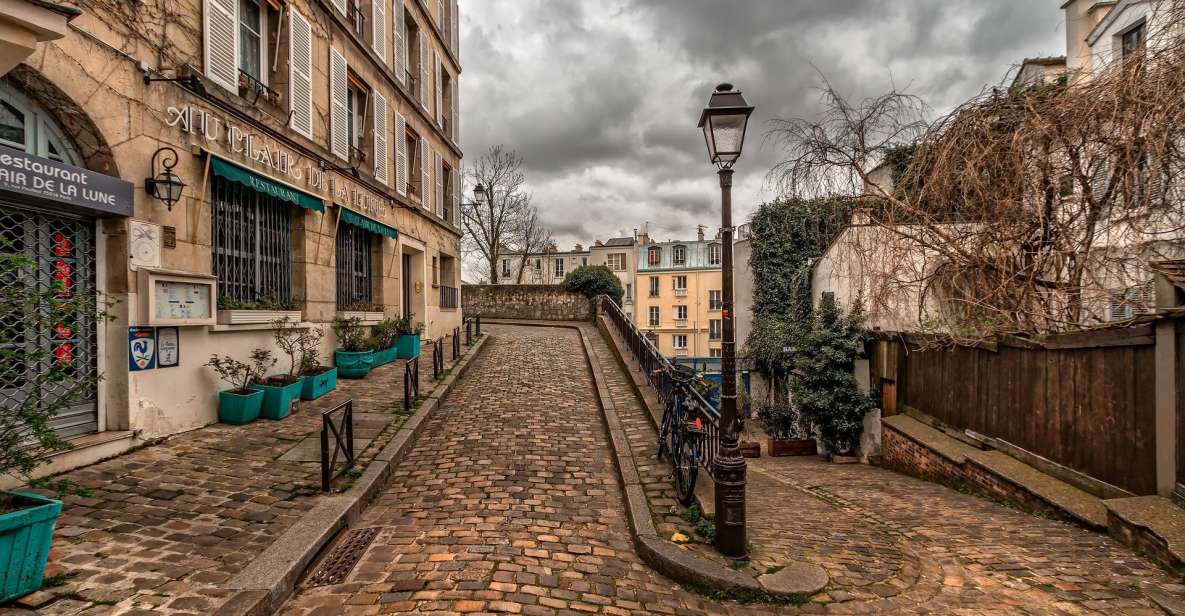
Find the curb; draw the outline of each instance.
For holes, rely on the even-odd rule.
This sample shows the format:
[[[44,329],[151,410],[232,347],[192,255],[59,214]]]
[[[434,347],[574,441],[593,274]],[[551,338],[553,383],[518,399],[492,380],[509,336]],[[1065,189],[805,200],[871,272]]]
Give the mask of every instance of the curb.
[[[650,513],[649,504],[622,425],[606,383],[597,355],[579,322],[562,322],[544,323],[501,319],[493,322],[498,324],[573,329],[580,335],[585,357],[591,372],[602,412],[603,423],[608,435],[624,496],[628,523],[636,550],[643,560],[654,569],[673,580],[690,585],[740,593],[777,596],[798,599],[801,595],[775,593],[765,588],[754,578],[695,555],[670,543],[659,536]]]
[[[488,334],[477,341],[396,433],[347,491],[323,499],[304,515],[227,583],[223,587],[236,592],[213,613],[220,616],[262,616],[274,612],[291,593],[300,577],[339,532],[357,519],[365,507],[387,483],[394,467],[404,456],[423,430],[428,418],[484,347]]]

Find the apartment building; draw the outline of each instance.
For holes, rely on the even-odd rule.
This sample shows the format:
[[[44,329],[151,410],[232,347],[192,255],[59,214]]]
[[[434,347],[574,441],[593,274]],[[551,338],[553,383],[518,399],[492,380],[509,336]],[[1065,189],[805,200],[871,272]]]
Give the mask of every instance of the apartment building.
[[[596,240],[590,250],[590,264],[606,266],[617,276],[623,286],[623,311],[628,318],[634,319],[634,308],[636,296],[636,284],[637,260],[635,248],[637,241],[634,237],[615,237],[606,241]]]
[[[526,254],[506,250],[500,253],[499,262],[498,285],[514,285],[518,284],[531,285],[541,284],[548,285],[562,283],[567,273],[578,267],[590,264],[590,251],[577,243],[572,251],[561,251],[553,245],[543,252]]]
[[[718,239],[705,240],[700,233],[700,239],[693,241],[641,242],[636,248],[637,272],[635,286],[638,290],[635,305],[636,322],[656,343],[659,352],[669,357],[686,358],[719,358],[722,333],[722,245]]]
[[[244,359],[252,348],[274,349],[269,321],[278,316],[312,327],[345,312],[410,317],[435,337],[461,325],[458,208],[461,150],[458,141],[459,18],[456,0],[144,0],[131,4],[78,0],[73,9],[35,0],[15,0],[0,7],[0,19],[28,30],[30,37],[5,37],[0,55],[0,181],[0,243],[41,262],[40,278],[64,281],[74,292],[97,293],[112,301],[111,321],[84,314],[76,328],[28,333],[30,344],[43,344],[83,374],[103,374],[97,393],[54,421],[55,430],[76,443],[67,466],[109,456],[153,438],[216,422],[218,381],[204,364],[214,351]],[[47,366],[25,366],[0,378],[0,403],[42,394],[23,387],[29,373]],[[150,340],[152,356],[129,361],[130,340]],[[21,329],[20,315],[0,315],[3,326]],[[329,330],[325,360],[336,344]]]

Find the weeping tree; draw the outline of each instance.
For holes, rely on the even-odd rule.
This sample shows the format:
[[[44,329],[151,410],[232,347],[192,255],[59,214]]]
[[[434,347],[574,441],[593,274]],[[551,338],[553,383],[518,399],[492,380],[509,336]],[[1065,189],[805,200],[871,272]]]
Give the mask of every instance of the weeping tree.
[[[1184,258],[1181,240],[1185,211],[1179,203],[1185,123],[1185,40],[1183,0],[1171,0],[1150,21],[1146,48],[1092,70],[1051,79],[992,88],[932,122],[925,122],[925,106],[914,96],[898,90],[855,102],[825,83],[821,118],[778,120],[771,135],[785,154],[770,176],[785,194],[799,197],[838,194],[850,195],[880,232],[866,234],[856,251],[866,257],[854,265],[868,280],[862,291],[870,311],[899,309],[901,296],[918,296],[913,309],[918,329],[944,335],[943,339],[972,342],[1001,333],[1038,335],[1074,329],[1108,318],[1107,311],[1118,303],[1143,308],[1151,275],[1148,263]]]

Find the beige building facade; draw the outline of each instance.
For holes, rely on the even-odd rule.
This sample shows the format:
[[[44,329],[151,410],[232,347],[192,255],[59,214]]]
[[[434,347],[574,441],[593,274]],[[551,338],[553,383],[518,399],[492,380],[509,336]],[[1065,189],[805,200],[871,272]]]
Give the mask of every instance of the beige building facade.
[[[722,244],[717,240],[698,240],[694,241],[642,242],[636,248],[637,266],[635,316],[637,326],[650,337],[664,356],[675,358],[715,358],[720,356],[722,332],[722,272],[721,268]]]
[[[629,319],[634,319],[634,312],[636,293],[637,260],[635,246],[637,242],[634,237],[616,237],[605,241],[597,240],[590,249],[590,264],[607,266],[618,278],[623,288],[623,311]]]
[[[456,1],[390,0],[144,0],[133,7],[83,0],[63,37],[39,44],[0,80],[0,233],[44,264],[43,274],[111,301],[110,321],[89,318],[68,342],[56,340],[54,331],[30,334],[82,369],[104,375],[97,393],[54,424],[77,447],[50,466],[52,471],[108,456],[146,441],[217,421],[217,391],[226,387],[204,364],[214,351],[245,359],[253,347],[275,350],[269,320],[278,317],[327,330],[323,361],[330,362],[335,341],[328,322],[349,311],[372,319],[405,315],[424,326],[428,338],[448,333],[461,324],[458,209],[460,157],[457,105],[459,19]],[[132,338],[153,339],[160,363],[141,365]],[[0,401],[28,395],[15,379],[0,384]],[[179,201],[162,199],[172,177],[184,184]]]
[[[498,285],[522,284],[526,285],[553,284],[557,285],[562,283],[567,273],[581,266],[590,264],[590,252],[578,243],[573,251],[560,251],[553,248],[543,252],[526,254],[511,252],[503,252],[499,257],[498,265],[499,269]]]

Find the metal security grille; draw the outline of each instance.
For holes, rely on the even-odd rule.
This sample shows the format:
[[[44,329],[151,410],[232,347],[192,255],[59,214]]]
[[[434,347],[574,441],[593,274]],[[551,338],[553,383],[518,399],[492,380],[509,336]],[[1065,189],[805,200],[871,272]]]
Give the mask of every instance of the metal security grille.
[[[0,253],[27,257],[35,267],[7,275],[0,283],[10,288],[28,289],[30,297],[54,291],[59,298],[95,295],[95,254],[94,220],[68,217],[0,203]],[[80,313],[68,322],[48,324],[19,309],[0,315],[0,347],[35,354],[37,360],[16,365],[0,365],[0,411],[33,401],[43,406],[57,403],[70,390],[65,384],[52,380],[50,374],[55,365],[85,383],[97,374],[97,338],[95,313]],[[59,436],[68,437],[97,431],[97,396],[92,385],[80,394],[74,392],[71,404],[57,412],[49,424]]]
[[[215,177],[213,184],[214,211],[213,234],[214,273],[218,276],[218,296],[244,302],[271,301],[290,301],[292,297],[292,236],[291,205],[267,195],[254,191],[240,184]]]
[[[342,310],[358,309],[372,302],[372,265],[371,250],[374,233],[349,224],[339,224],[336,243],[337,299],[337,309]]]

